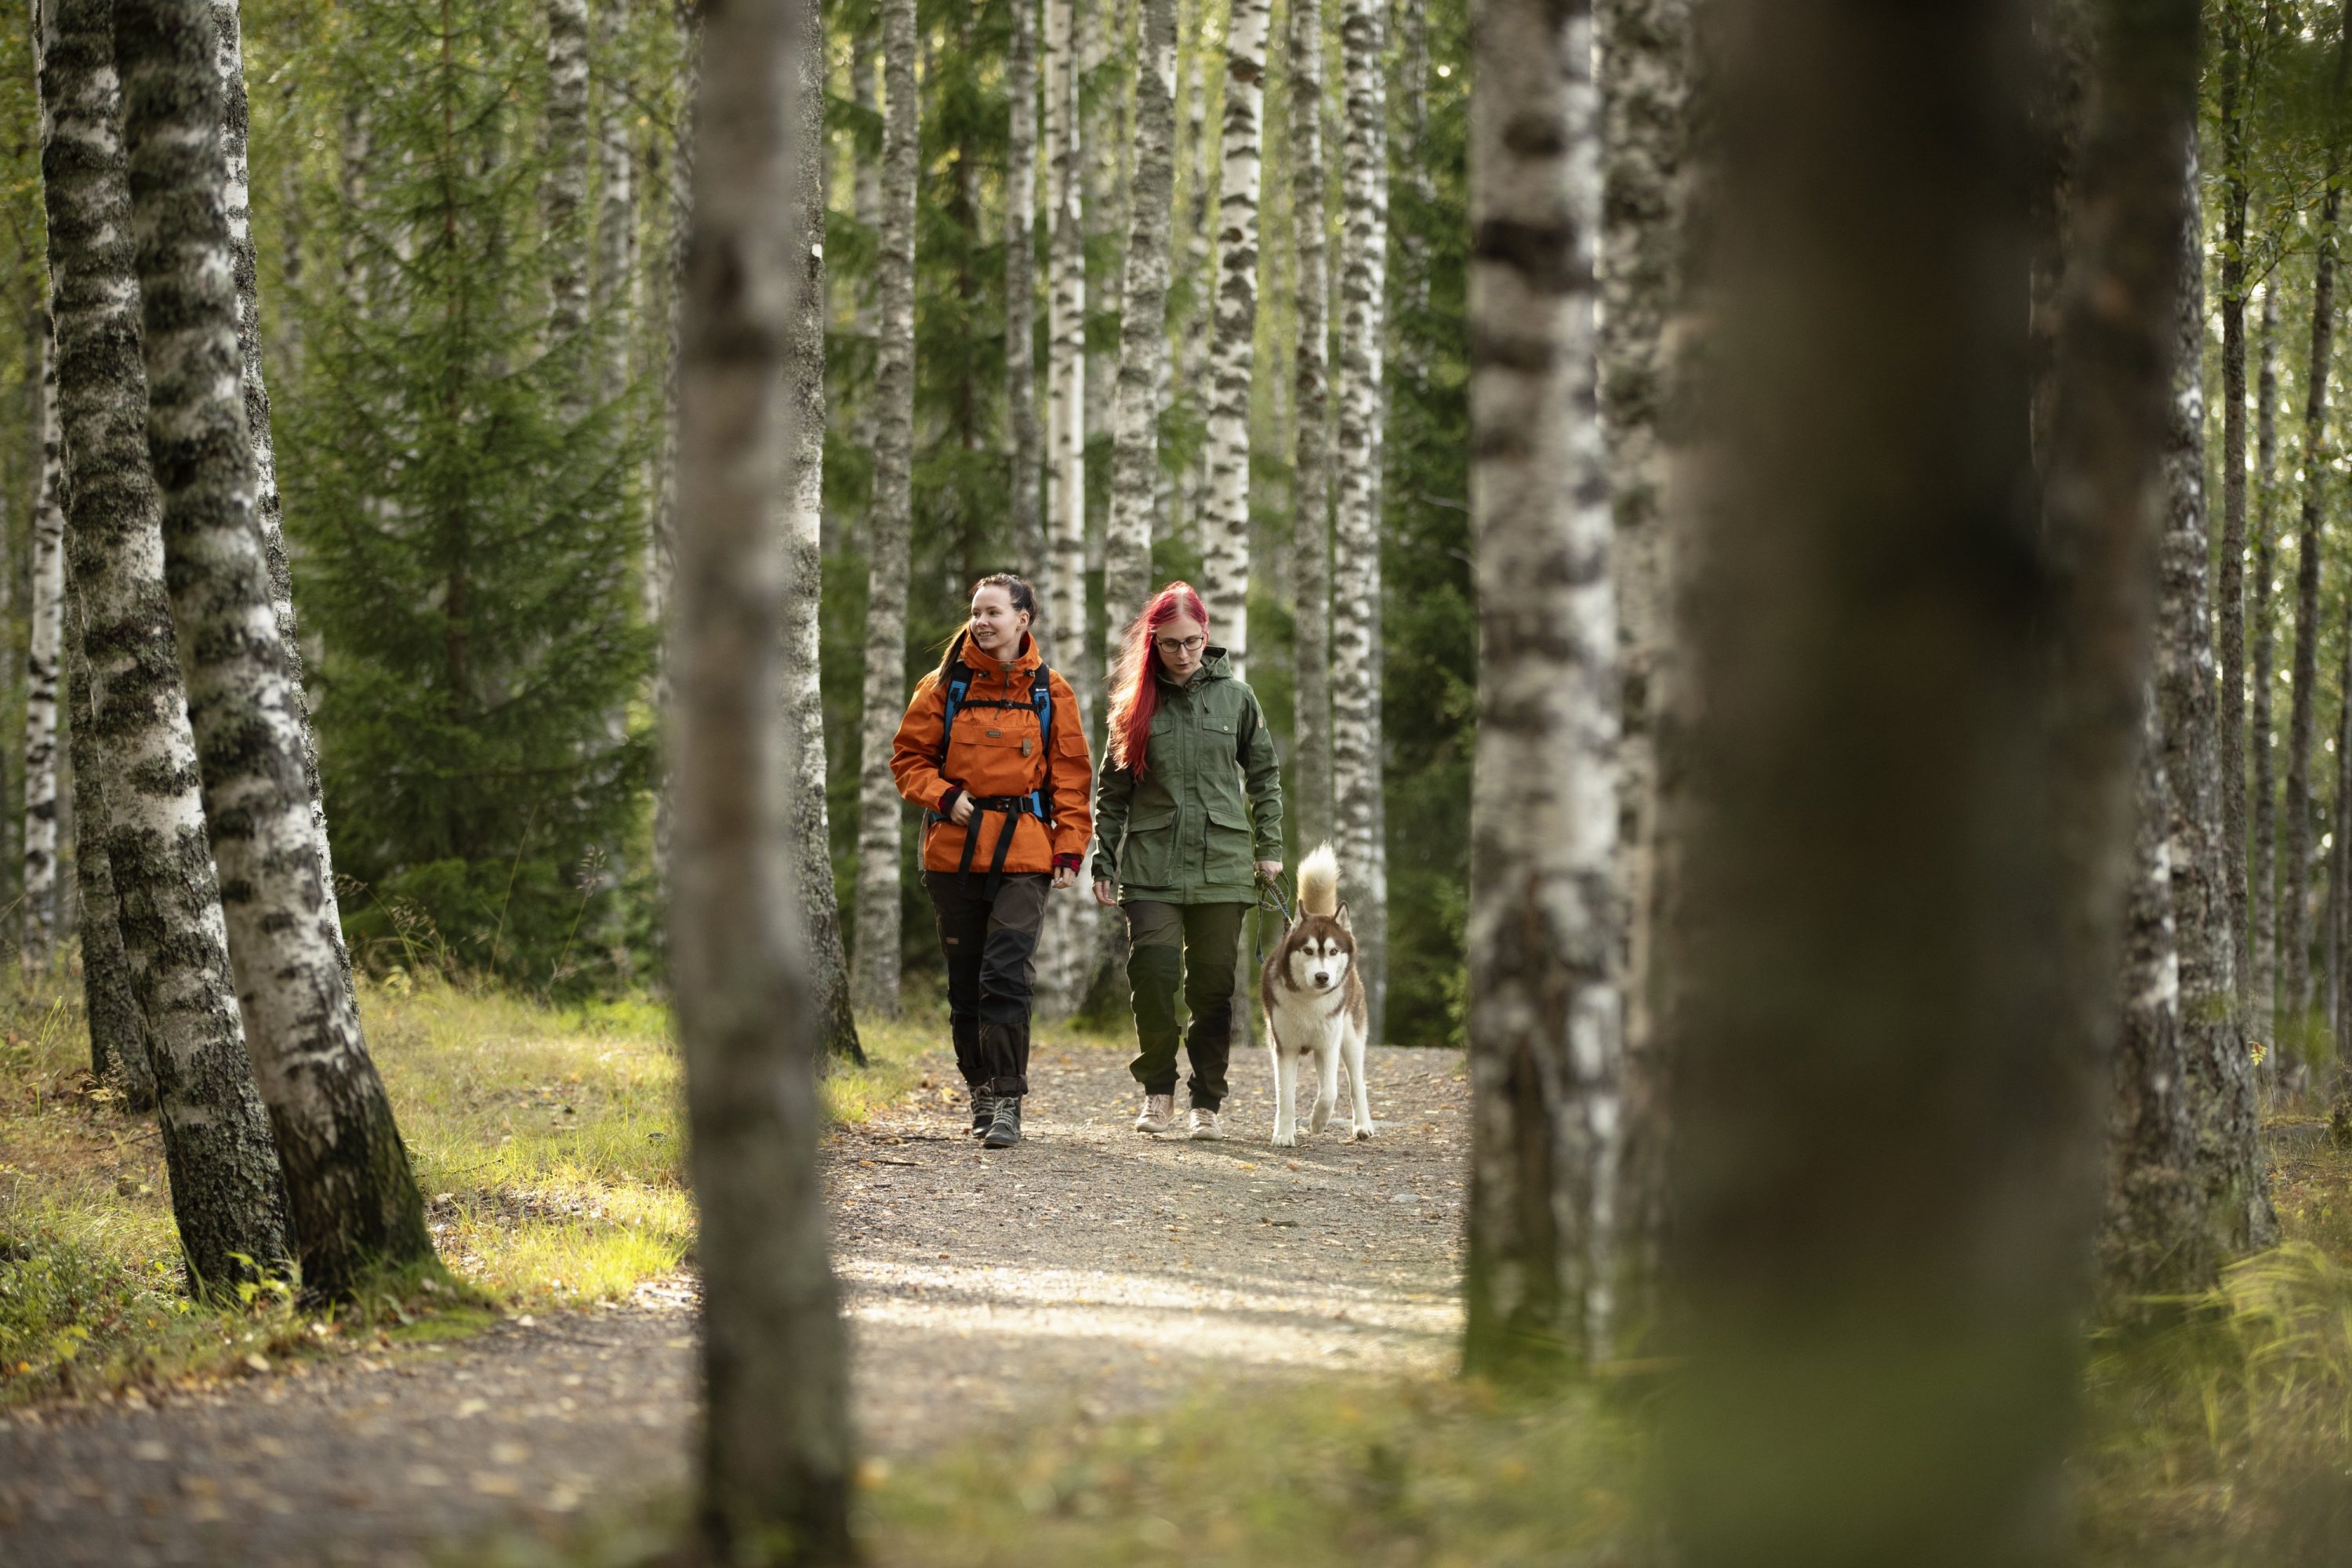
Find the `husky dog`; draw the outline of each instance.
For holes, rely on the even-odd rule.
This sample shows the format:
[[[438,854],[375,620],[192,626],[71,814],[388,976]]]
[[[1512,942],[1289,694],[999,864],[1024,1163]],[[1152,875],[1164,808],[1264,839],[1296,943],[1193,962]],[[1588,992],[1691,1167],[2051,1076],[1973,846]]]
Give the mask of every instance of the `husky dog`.
[[[1349,912],[1339,898],[1339,867],[1334,850],[1326,843],[1308,855],[1299,869],[1299,913],[1263,967],[1260,987],[1276,1079],[1275,1147],[1293,1147],[1297,1142],[1296,1102],[1301,1058],[1311,1052],[1317,1059],[1319,1091],[1311,1115],[1310,1131],[1322,1131],[1338,1100],[1338,1068],[1344,1050],[1353,1098],[1352,1137],[1365,1141],[1374,1136],[1364,1066],[1369,1018],[1364,986],[1355,966],[1356,944]]]

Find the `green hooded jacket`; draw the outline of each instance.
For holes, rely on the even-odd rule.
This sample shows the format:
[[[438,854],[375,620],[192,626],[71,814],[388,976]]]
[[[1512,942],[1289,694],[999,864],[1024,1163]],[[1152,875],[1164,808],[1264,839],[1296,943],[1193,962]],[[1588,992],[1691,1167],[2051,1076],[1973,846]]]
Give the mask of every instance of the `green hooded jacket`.
[[[1255,860],[1282,858],[1282,800],[1276,752],[1256,697],[1234,673],[1226,650],[1213,646],[1189,685],[1160,679],[1142,779],[1106,759],[1097,779],[1094,877],[1117,882],[1118,898],[1183,904],[1255,901]]]

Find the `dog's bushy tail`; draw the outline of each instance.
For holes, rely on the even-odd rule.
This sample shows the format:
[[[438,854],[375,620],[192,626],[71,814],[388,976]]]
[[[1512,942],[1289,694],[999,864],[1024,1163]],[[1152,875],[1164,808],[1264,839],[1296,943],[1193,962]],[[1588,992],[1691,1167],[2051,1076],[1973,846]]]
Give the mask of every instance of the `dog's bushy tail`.
[[[1315,848],[1301,864],[1298,876],[1298,892],[1301,913],[1309,915],[1334,916],[1338,913],[1339,872],[1336,853],[1328,842]]]

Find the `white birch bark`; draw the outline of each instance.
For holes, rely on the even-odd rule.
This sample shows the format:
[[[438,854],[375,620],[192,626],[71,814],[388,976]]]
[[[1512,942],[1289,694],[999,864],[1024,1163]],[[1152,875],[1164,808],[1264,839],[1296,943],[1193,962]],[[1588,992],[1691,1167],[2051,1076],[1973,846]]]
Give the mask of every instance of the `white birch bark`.
[[[2169,810],[2168,855],[2179,973],[2182,1028],[2195,1129],[2194,1164],[2210,1257],[2231,1258],[2274,1237],[2276,1226],[2263,1178],[2253,1086],[2238,1006],[2233,926],[2223,837],[2215,690],[2217,673],[2209,590],[2202,350],[2204,334],[2203,235],[2193,136],[2188,152],[2176,322],[2174,394],[2165,454],[2166,511],[2160,544],[2155,679]]]
[[[891,747],[907,694],[905,646],[911,494],[916,181],[919,107],[916,96],[914,0],[881,0],[885,138],[881,186],[881,241],[877,267],[878,326],[874,489],[867,528],[868,600],[862,725],[859,871],[854,963],[858,1005],[885,1016],[897,1012],[899,984],[901,805],[889,768]]]
[[[1612,528],[1597,403],[1594,263],[1601,209],[1599,132],[1590,4],[1485,0],[1474,33],[1471,167],[1472,504],[1480,615],[1480,677],[1473,793],[1468,1026],[1473,1102],[1465,1366],[1491,1373],[1565,1355],[1572,1363],[1607,1344],[1619,1034],[1612,879],[1617,833],[1615,612],[1609,566]]]
[[[1213,335],[1213,253],[1215,191],[1218,182],[1217,140],[1209,132],[1210,60],[1218,54],[1215,0],[1198,0],[1186,91],[1186,138],[1182,149],[1187,182],[1185,247],[1181,266],[1189,297],[1176,332],[1176,363],[1171,374],[1177,395],[1188,400],[1197,415],[1204,416],[1210,390],[1205,374]],[[1207,505],[1206,449],[1186,464],[1176,482],[1175,534],[1196,546],[1205,543],[1202,531]]]
[[[30,532],[29,619],[26,710],[21,959],[27,973],[46,973],[54,961],[57,901],[58,802],[57,790],[58,709],[64,590],[64,464],[57,381],[57,351],[53,312],[47,317],[42,333],[40,415],[42,477]]]
[[[1009,116],[1005,204],[1006,397],[1011,473],[1008,521],[1021,573],[1034,582],[1046,579],[1048,556],[1045,532],[1034,329],[1037,278],[1035,236],[1037,134],[1037,0],[1010,0],[1011,26],[1006,68]]]
[[[793,899],[792,725],[784,721],[782,613],[791,555],[775,531],[782,426],[792,417],[780,373],[796,277],[785,248],[800,198],[777,199],[799,174],[793,62],[803,1],[710,8],[701,78],[679,383],[677,703],[669,714],[677,813],[671,922],[677,1011],[685,1061],[704,1300],[701,1372],[705,1408],[695,1555],[710,1563],[848,1562],[851,1468],[846,1347],[831,1270],[816,1149],[822,1117],[815,1084],[818,1043]],[[892,26],[912,50],[904,15]]]
[[[276,475],[271,410],[263,368],[257,284],[257,261],[250,220],[248,142],[249,110],[243,76],[240,16],[236,0],[213,0],[216,64],[225,100],[224,143],[229,169],[226,205],[236,283],[236,318],[245,420],[257,473],[257,510],[268,573],[271,603],[287,666],[289,694],[296,706],[305,781],[322,866],[328,915],[347,984],[351,976],[351,961],[343,941],[313,727],[310,721],[298,621],[292,594],[290,560],[284,534],[281,493]]]
[[[588,322],[592,234],[587,208],[593,153],[590,116],[590,0],[547,0],[545,13],[548,30],[545,126],[548,163],[543,195],[546,242],[551,249],[549,352],[561,356],[564,417],[575,420],[584,409],[583,337]]]
[[[2328,392],[2335,326],[2335,293],[2342,195],[2341,168],[2332,163],[2316,228],[2309,358],[2305,381],[2305,399],[2301,504],[2282,859],[2283,885],[2277,916],[2278,971],[2273,1028],[2282,1046],[2299,1046],[2309,1026],[2308,898],[2314,803],[2311,781],[2320,631],[2321,526],[2326,499]]]
[[[2257,485],[2253,542],[2251,718],[2252,764],[2249,894],[2252,973],[2249,1027],[2272,1031],[2275,1014],[2277,864],[2275,748],[2273,742],[2274,611],[2277,368],[2277,289],[2275,279],[2263,286],[2256,405]],[[2264,1072],[2274,1071],[2279,1059],[2275,1047],[2264,1055]]]
[[[2116,1056],[2107,1118],[2106,1191],[2098,1241],[2099,1273],[2106,1316],[2118,1319],[2144,1310],[2145,1297],[2210,1289],[2217,1260],[2202,1226],[2195,1173],[2196,1137],[2190,1113],[2189,1049],[2184,1037],[2184,1000],[2174,910],[2166,751],[2154,690],[2147,696],[2143,753],[2136,776],[2134,858],[2125,921]]]
[[[1045,500],[1050,564],[1045,582],[1044,625],[1038,629],[1051,661],[1070,679],[1083,721],[1091,721],[1090,688],[1082,657],[1087,622],[1085,584],[1087,539],[1084,454],[1087,437],[1085,325],[1087,305],[1081,132],[1074,17],[1076,0],[1045,0],[1044,134],[1049,231]]]
[[[682,14],[681,100],[689,107],[676,142],[664,275],[664,419],[643,578],[646,619],[657,632],[650,689],[656,712],[667,712],[671,692],[672,646],[675,629],[669,612],[676,565],[679,333],[684,295],[685,247],[689,228],[694,133],[691,119],[699,98],[700,26],[696,16]],[[652,856],[657,886],[667,888],[674,822],[673,767],[665,754],[655,794]]]
[[[1136,77],[1136,144],[1130,225],[1124,256],[1118,363],[1112,413],[1114,452],[1105,560],[1104,689],[1110,689],[1129,620],[1139,611],[1151,587],[1152,519],[1158,503],[1158,396],[1168,357],[1167,309],[1173,180],[1176,33],[1174,0],[1142,0]]]
[[[1382,401],[1386,237],[1380,191],[1387,152],[1381,76],[1385,23],[1381,0],[1342,0],[1341,35],[1345,100],[1342,158],[1342,226],[1337,348],[1339,413],[1333,459],[1335,471],[1330,693],[1336,840],[1373,1019],[1380,1020],[1385,986],[1386,884],[1382,821],[1381,731],[1377,648],[1381,618],[1379,458]]]
[[[626,90],[628,81],[623,68],[629,14],[625,0],[603,0],[602,21],[606,73],[600,90],[595,139],[600,183],[592,305],[602,348],[597,395],[604,400],[617,395],[630,379],[633,320],[638,304],[635,167],[634,128],[636,117]]]
[[[306,1289],[331,1296],[352,1292],[370,1268],[431,1262],[422,1207],[384,1090],[365,1049],[326,889],[326,871],[303,768],[300,712],[280,635],[257,507],[257,469],[243,406],[223,84],[217,67],[218,31],[205,0],[141,0],[116,7],[115,28],[149,392],[148,451],[159,482],[173,623],[186,663],[188,703],[247,1043],[284,1166]]]
[[[1612,570],[1617,590],[1620,704],[1618,886],[1624,1041],[1622,1136],[1618,1187],[1619,1348],[1654,1325],[1666,1224],[1670,1076],[1656,1008],[1661,980],[1654,972],[1668,858],[1662,843],[1675,775],[1662,767],[1659,755],[1675,654],[1685,642],[1675,627],[1677,555],[1667,535],[1665,418],[1676,397],[1678,371],[1669,325],[1682,301],[1690,0],[1595,0],[1605,167],[1600,279],[1602,299],[1600,381],[1613,520]]]
[[[1324,43],[1321,0],[1290,0],[1288,22],[1288,126],[1297,330],[1295,393],[1293,564],[1295,693],[1294,766],[1287,794],[1302,846],[1327,842],[1332,832],[1330,668],[1330,452],[1326,181],[1322,132]]]
[[[116,900],[115,921],[152,1086],[181,1246],[195,1289],[225,1292],[251,1271],[239,1254],[267,1270],[290,1257],[283,1177],[250,1063],[235,993],[164,587],[159,504],[145,443],[146,387],[108,0],[51,0],[44,6],[42,81],[50,270],[57,281],[59,409],[74,468],[68,542],[92,702],[76,724],[77,748],[89,753],[77,783],[93,797],[79,823],[87,855],[106,864]]]
[[[1205,569],[1205,602],[1215,640],[1226,647],[1237,675],[1245,674],[1249,643],[1248,593],[1250,572],[1249,466],[1253,351],[1256,322],[1265,59],[1271,11],[1267,0],[1232,0],[1226,40],[1217,226],[1210,407],[1207,426],[1208,508],[1202,531]]]
[[[826,216],[824,194],[825,55],[822,8],[812,3],[792,6],[797,78],[793,93],[788,184],[779,195],[792,214],[788,259],[793,284],[782,351],[782,392],[776,407],[784,426],[785,483],[779,489],[779,546],[787,555],[782,607],[782,704],[793,755],[790,819],[810,1001],[816,1016],[815,1049],[863,1065],[833,876],[827,803],[821,659],[822,519],[825,428]]]

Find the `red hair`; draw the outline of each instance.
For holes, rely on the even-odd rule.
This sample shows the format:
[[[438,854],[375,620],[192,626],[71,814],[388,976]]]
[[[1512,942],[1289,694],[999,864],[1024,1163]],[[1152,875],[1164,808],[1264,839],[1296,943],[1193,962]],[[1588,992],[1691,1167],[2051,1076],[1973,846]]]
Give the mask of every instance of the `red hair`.
[[[1160,590],[1129,626],[1116,669],[1108,721],[1109,761],[1139,780],[1146,775],[1149,735],[1158,703],[1158,678],[1163,672],[1154,637],[1158,628],[1181,615],[1199,622],[1205,637],[1210,622],[1203,602],[1191,585],[1179,580]]]

